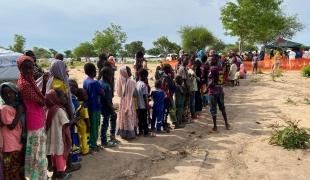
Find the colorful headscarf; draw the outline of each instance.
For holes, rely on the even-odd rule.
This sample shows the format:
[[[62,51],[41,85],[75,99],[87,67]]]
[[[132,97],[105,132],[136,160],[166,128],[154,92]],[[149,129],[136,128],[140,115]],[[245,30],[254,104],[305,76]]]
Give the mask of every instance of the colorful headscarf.
[[[43,95],[38,88],[32,75],[30,74],[26,76],[25,76],[21,73],[21,69],[22,65],[25,61],[29,61],[33,63],[34,63],[33,59],[32,58],[28,56],[23,55],[18,58],[17,63],[20,73],[18,78],[17,85],[18,88],[20,92],[21,98],[25,100],[29,100],[34,101],[40,104],[43,104],[45,100],[45,99]]]

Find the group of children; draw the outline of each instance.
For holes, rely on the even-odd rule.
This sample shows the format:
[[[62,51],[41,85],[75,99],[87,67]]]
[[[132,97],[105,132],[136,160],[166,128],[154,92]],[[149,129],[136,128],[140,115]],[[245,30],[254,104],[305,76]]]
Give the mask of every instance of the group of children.
[[[169,64],[163,64],[157,68],[155,86],[152,91],[148,81],[149,72],[140,52],[137,56],[139,68],[135,65],[135,80],[132,76],[131,70],[128,66],[120,68],[118,78],[115,83],[114,75],[116,70],[113,58],[102,55],[98,65],[99,72],[94,64],[88,62],[84,66],[84,71],[87,76],[83,83],[83,87],[79,87],[77,82],[73,79],[69,79],[67,68],[60,55],[53,59],[48,73],[43,72],[41,78],[34,76],[39,71],[34,54],[29,53],[20,57],[17,62],[20,74],[16,85],[12,83],[1,83],[0,88],[1,97],[3,101],[0,106],[0,149],[1,153],[0,160],[0,179],[43,179],[47,179],[47,170],[53,171],[53,178],[65,179],[70,177],[70,172],[80,169],[81,156],[107,148],[116,146],[121,142],[116,139],[116,135],[120,135],[124,139],[130,140],[138,136],[147,136],[154,137],[157,133],[170,132],[172,126],[167,120],[169,115],[175,129],[183,128],[185,124],[190,122],[198,116],[197,112],[201,111],[205,98],[209,103],[214,125],[213,130],[217,132],[216,118],[218,106],[221,111],[225,122],[225,128],[229,129],[224,103],[224,94],[221,81],[221,59],[214,55],[206,56],[201,61],[183,54],[180,58],[178,67],[175,71]],[[114,89],[120,100],[118,116],[113,104]],[[99,80],[95,79],[99,73]],[[100,135],[100,144],[97,143]],[[117,120],[119,121],[117,130]],[[110,129],[109,136],[107,130]]]

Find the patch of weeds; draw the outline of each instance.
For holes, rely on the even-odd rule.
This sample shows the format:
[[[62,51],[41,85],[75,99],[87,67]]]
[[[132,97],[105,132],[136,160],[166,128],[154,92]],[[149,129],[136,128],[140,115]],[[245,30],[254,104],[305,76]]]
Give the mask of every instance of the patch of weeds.
[[[256,77],[254,77],[250,79],[251,80],[249,81],[254,83],[259,82],[259,79]]]
[[[277,123],[273,124],[272,127],[273,131],[271,136],[269,140],[269,144],[276,145],[284,147],[286,149],[302,149],[306,148],[308,143],[310,142],[310,138],[309,129],[305,128],[299,127],[299,121],[286,121],[286,125],[281,126]]]
[[[302,71],[302,76],[309,78],[310,78],[310,66],[307,66],[303,67],[301,71]]]
[[[291,98],[287,98],[286,102],[284,103],[287,104],[297,105],[297,103],[293,100]]]
[[[257,74],[264,74],[262,70],[260,68],[257,72]]]
[[[273,81],[277,80],[275,79],[278,78],[283,76],[283,71],[280,69],[276,69],[274,73],[271,73],[272,82]]]
[[[310,105],[310,101],[307,97],[306,99],[305,97],[304,102],[306,105]]]

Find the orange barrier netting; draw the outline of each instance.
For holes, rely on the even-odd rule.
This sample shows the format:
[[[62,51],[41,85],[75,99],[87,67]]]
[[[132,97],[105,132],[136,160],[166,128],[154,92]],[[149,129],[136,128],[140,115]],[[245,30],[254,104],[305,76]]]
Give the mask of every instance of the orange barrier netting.
[[[301,58],[299,59],[291,60],[285,59],[281,59],[280,62],[280,68],[284,70],[300,70],[305,66],[310,66],[310,59]],[[262,61],[259,61],[258,66],[259,69],[264,70],[270,70],[272,69],[273,61],[274,60],[266,59]],[[249,61],[243,61],[244,66],[245,64],[246,69],[252,69],[252,63]],[[173,61],[166,61],[162,62],[165,63],[169,64],[174,68],[176,67],[177,63],[177,61],[175,60]]]

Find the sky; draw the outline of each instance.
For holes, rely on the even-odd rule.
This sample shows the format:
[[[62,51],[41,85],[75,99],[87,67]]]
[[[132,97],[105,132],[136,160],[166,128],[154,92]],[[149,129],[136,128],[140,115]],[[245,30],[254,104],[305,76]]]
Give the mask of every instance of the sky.
[[[220,8],[229,0],[22,0],[0,0],[0,46],[6,47],[13,43],[14,34],[22,34],[26,39],[26,48],[28,49],[34,46],[46,48],[52,48],[60,52],[76,47],[80,42],[91,41],[96,31],[105,29],[112,23],[122,26],[128,37],[127,42],[142,40],[147,49],[153,47],[152,42],[162,35],[167,36],[172,41],[180,43],[180,37],[178,30],[183,26],[189,25],[193,26],[200,25],[206,27],[217,37],[228,43],[233,43],[238,39],[235,37],[226,36],[220,20]],[[304,30],[297,33],[293,40],[302,43],[306,45],[310,45],[310,12],[307,7],[309,0],[284,0],[283,8],[285,13],[289,15],[297,14],[299,19],[305,26]]]

